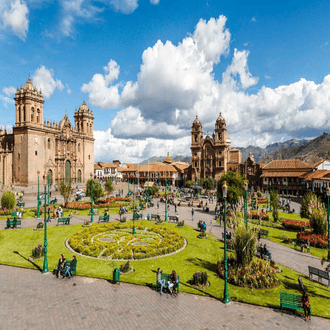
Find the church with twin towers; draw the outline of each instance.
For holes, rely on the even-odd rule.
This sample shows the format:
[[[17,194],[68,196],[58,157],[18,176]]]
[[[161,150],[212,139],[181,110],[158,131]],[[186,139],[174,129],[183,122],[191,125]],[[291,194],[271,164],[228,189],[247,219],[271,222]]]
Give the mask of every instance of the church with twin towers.
[[[12,134],[0,128],[0,185],[8,187],[13,185],[26,187],[38,185],[38,176],[42,185],[43,178],[48,178],[52,184],[57,184],[63,180],[75,183],[86,182],[94,171],[94,164],[93,111],[89,109],[84,101],[77,111],[76,109],[74,115],[74,127],[70,121],[66,112],[63,119],[58,123],[51,120],[44,120],[44,103],[42,91],[38,91],[29,78],[24,86],[18,87],[15,96],[15,124]]]

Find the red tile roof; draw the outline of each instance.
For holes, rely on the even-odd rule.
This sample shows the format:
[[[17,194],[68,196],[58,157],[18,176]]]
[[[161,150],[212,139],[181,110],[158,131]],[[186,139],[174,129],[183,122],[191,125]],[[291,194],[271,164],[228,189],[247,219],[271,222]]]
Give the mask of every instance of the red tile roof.
[[[316,170],[316,171],[308,175],[305,179],[305,180],[310,181],[319,179],[324,180],[330,180],[330,171],[328,170]]]
[[[288,160],[274,160],[264,166],[263,166],[262,170],[266,170],[267,169],[271,170],[278,169],[307,169],[311,167],[301,161],[296,159],[290,159]]]
[[[263,177],[296,177],[300,178],[307,174],[307,172],[295,171],[267,171],[260,176]]]

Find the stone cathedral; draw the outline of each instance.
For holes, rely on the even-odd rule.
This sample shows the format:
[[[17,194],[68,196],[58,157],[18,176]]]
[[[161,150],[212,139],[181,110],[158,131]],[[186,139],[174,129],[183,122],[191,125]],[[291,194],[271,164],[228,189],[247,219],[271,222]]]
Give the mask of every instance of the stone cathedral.
[[[2,187],[14,185],[27,187],[38,184],[38,175],[42,185],[44,177],[48,177],[52,184],[65,180],[73,183],[86,182],[94,171],[94,160],[93,113],[84,102],[74,114],[74,127],[71,123],[66,113],[63,119],[58,123],[43,120],[43,101],[42,91],[38,91],[29,78],[25,85],[16,91],[15,98],[16,119],[12,134],[8,134],[6,130],[0,129],[0,179]]]
[[[191,136],[191,154],[192,158],[191,173],[191,179],[193,180],[201,178],[211,178],[217,180],[219,180],[222,174],[228,171],[238,171],[241,160],[241,151],[237,149],[231,149],[231,141],[227,132],[225,118],[220,114],[216,121],[214,133],[211,137],[208,134],[204,139],[202,125],[197,116],[192,125]]]

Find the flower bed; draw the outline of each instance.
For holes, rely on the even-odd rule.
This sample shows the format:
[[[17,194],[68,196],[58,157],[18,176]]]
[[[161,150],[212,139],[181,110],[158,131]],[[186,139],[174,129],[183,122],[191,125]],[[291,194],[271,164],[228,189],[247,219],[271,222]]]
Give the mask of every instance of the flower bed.
[[[255,259],[248,265],[241,266],[237,266],[235,259],[228,259],[228,282],[235,285],[242,287],[247,287],[252,289],[257,288],[263,289],[268,288],[272,288],[280,284],[277,274],[276,270],[270,266],[269,262]],[[218,275],[222,278],[224,278],[224,263],[217,262],[217,269]]]
[[[299,220],[294,220],[286,219],[282,221],[282,225],[287,229],[300,231],[307,228],[310,228],[310,223],[308,222],[303,221]]]
[[[312,233],[312,232],[307,231],[305,232],[301,232],[297,233],[297,239],[303,240],[305,241],[309,240],[311,246],[313,246],[319,248],[327,248],[328,244],[328,235],[317,235]]]
[[[128,224],[111,223],[109,224],[104,224],[87,228],[70,236],[68,242],[70,247],[79,254],[97,258],[105,258],[115,260],[122,260],[120,259],[131,260],[144,259],[168,254],[177,250],[184,246],[184,240],[183,236],[174,230],[154,226],[148,227],[142,224],[135,224],[136,234],[132,235],[132,230]]]
[[[131,198],[127,197],[110,197],[108,198],[98,199],[98,200],[94,202],[97,204],[107,204],[109,203],[122,201],[123,202],[130,202],[131,200]]]
[[[248,218],[253,219],[259,219],[260,216],[261,220],[269,220],[269,218],[268,214],[267,214],[263,212],[259,212],[259,216],[257,212],[252,212],[248,214]]]
[[[11,214],[11,210],[7,209],[0,209],[0,216],[12,215]]]

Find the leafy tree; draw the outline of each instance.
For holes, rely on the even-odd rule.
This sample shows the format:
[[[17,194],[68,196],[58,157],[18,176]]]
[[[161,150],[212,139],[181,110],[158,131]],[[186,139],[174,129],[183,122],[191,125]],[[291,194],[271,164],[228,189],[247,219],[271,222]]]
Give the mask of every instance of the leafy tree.
[[[203,179],[202,183],[202,187],[205,189],[209,190],[213,190],[214,188],[214,181],[210,178],[207,178]]]
[[[246,177],[236,173],[237,172],[229,171],[227,172],[220,177],[222,178],[218,181],[217,188],[217,192],[218,200],[222,202],[224,201],[222,189],[224,183],[225,181],[228,187],[227,200],[227,202],[233,207],[231,208],[236,209],[236,205],[237,205],[241,196],[243,196],[244,192],[244,180],[246,180]]]
[[[280,204],[277,192],[276,190],[272,190],[270,194],[271,200],[272,213],[274,222],[277,222],[279,219],[279,215],[278,211]]]
[[[109,196],[114,190],[113,183],[112,185],[112,181],[113,180],[109,179],[105,182],[105,188],[108,193]],[[94,186],[93,187],[94,189]]]
[[[262,197],[262,195],[261,191],[258,191],[257,193],[257,197],[260,198]]]
[[[189,187],[194,186],[194,182],[190,180],[186,181],[186,188],[191,188]]]
[[[60,186],[60,193],[64,199],[64,201],[65,207],[66,207],[69,201],[71,194],[71,181],[65,182],[66,181],[61,181]]]
[[[92,179],[89,179],[86,184],[86,196],[91,196],[91,183],[93,180],[93,201],[94,201],[103,196],[104,196],[104,192],[103,188],[100,183],[96,180]]]
[[[6,191],[2,194],[1,201],[1,205],[3,209],[7,209],[11,210],[15,207],[16,203],[15,196],[13,192],[11,191]]]
[[[234,248],[236,252],[237,264],[239,265],[243,265],[250,264],[250,263],[255,255],[256,245],[256,238],[253,234],[251,230],[246,231],[243,221],[240,221],[239,224],[234,231],[235,236],[234,247]]]
[[[300,212],[300,216],[303,218],[305,218],[310,219],[312,211],[312,207],[311,206],[317,203],[317,199],[314,193],[312,192],[308,192],[304,197],[302,203]]]
[[[150,191],[151,195],[155,195],[158,194],[159,190],[158,186],[154,184],[150,189]]]
[[[325,235],[327,231],[327,213],[325,207],[321,204],[323,203],[319,203],[318,207],[316,207],[312,208],[312,210],[310,218],[310,225],[313,230],[313,233],[316,234]]]

